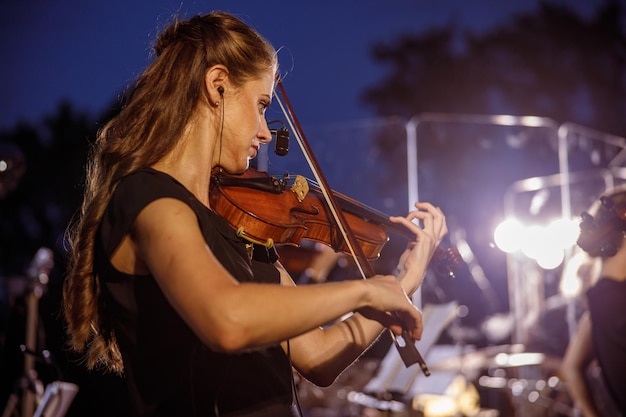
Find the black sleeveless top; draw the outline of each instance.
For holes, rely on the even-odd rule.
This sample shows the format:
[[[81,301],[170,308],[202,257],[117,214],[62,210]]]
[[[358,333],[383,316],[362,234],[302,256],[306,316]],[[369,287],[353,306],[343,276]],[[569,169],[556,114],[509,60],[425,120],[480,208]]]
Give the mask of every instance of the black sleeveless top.
[[[100,277],[102,293],[100,311],[104,323],[110,323],[110,328],[115,334],[122,354],[127,384],[136,416],[291,416],[292,390],[292,372],[289,360],[279,345],[235,354],[215,352],[203,344],[171,306],[151,275],[139,276],[127,275],[116,270],[109,261],[113,252],[130,229],[139,212],[152,201],[162,198],[175,198],[187,204],[195,213],[207,244],[220,262],[240,282],[256,282],[279,283],[279,273],[271,263],[273,254],[262,247],[256,247],[251,261],[243,242],[225,220],[200,203],[184,186],[167,174],[151,169],[142,169],[125,177],[118,186],[106,210],[98,232],[96,250],[96,270]],[[212,271],[205,271],[208,280]]]
[[[599,362],[606,385],[621,414],[626,417],[626,281],[618,281],[606,278],[598,279],[594,286],[587,291],[587,296],[592,325],[593,347]]]

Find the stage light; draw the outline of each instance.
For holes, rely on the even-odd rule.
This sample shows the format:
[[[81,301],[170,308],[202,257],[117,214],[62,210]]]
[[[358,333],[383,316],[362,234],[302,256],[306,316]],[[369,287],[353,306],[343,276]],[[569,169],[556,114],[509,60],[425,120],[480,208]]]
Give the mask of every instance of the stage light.
[[[521,247],[521,241],[520,237],[523,233],[524,227],[518,220],[510,218],[512,219],[506,219],[497,226],[494,232],[494,239],[495,243],[499,249],[507,253],[512,253],[518,251]]]
[[[565,251],[575,245],[579,230],[578,220],[572,219],[557,219],[545,224],[524,224],[513,218],[509,218],[500,223],[494,231],[494,241],[498,248],[506,253],[512,253],[520,251],[527,257],[534,260],[544,269],[553,269],[561,265],[565,257]]]
[[[526,227],[521,236],[522,240],[521,250],[523,254],[532,259],[538,259],[547,248],[546,240],[550,238],[545,227],[538,225],[531,225]]]
[[[545,251],[539,254],[539,256],[535,259],[540,267],[547,270],[555,269],[563,262],[564,258],[564,251],[560,248],[550,247]]]
[[[555,242],[561,249],[567,249],[575,245],[579,234],[579,219],[568,219],[560,218],[555,220],[548,225],[549,234],[555,238]]]

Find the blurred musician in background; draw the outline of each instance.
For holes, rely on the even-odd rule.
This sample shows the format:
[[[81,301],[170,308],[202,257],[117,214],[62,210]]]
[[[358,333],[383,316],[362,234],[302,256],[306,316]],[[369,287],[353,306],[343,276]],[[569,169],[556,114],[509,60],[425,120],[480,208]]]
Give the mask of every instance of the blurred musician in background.
[[[594,397],[594,391],[588,377],[589,365],[597,360],[606,389],[622,416],[626,416],[626,325],[626,246],[624,242],[626,230],[626,190],[622,188],[606,194],[600,199],[600,203],[594,207],[595,215],[583,213],[578,242],[579,246],[592,257],[601,260],[601,268],[598,281],[586,292],[587,310],[579,321],[576,333],[569,343],[561,368],[561,373],[566,382],[568,390],[583,417],[600,417],[608,414],[599,408],[605,404]]]

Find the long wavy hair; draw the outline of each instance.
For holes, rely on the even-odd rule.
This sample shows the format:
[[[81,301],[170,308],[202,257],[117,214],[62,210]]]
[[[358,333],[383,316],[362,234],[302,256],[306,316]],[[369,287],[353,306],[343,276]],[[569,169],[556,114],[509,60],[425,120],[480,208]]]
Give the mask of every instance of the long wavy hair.
[[[266,71],[277,68],[276,50],[253,29],[233,15],[222,12],[212,12],[183,21],[178,20],[161,33],[154,48],[156,58],[138,78],[135,85],[126,96],[121,111],[100,130],[92,147],[86,169],[84,197],[81,209],[71,221],[67,230],[67,241],[69,245],[68,271],[63,290],[64,310],[70,349],[85,354],[87,368],[101,367],[119,373],[123,372],[123,363],[114,333],[100,306],[100,278],[94,268],[94,250],[96,233],[111,196],[122,178],[137,169],[150,166],[160,160],[176,145],[200,102],[208,102],[208,96],[204,87],[204,77],[207,70],[218,63],[228,67],[230,82],[238,87],[247,81],[260,78]]]

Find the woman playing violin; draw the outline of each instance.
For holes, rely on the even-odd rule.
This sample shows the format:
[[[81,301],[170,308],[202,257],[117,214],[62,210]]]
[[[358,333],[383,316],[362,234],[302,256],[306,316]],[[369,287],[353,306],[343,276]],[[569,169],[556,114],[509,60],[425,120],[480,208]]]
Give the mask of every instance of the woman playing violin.
[[[209,191],[212,170],[218,167],[229,173],[242,173],[260,148],[272,140],[264,114],[271,101],[278,67],[274,48],[255,31],[230,14],[215,12],[174,23],[158,37],[155,59],[139,77],[121,112],[103,127],[94,146],[87,171],[86,189],[81,214],[69,230],[71,247],[69,271],[64,290],[64,307],[71,347],[86,354],[88,368],[100,366],[124,374],[136,416],[292,416],[292,366],[312,383],[327,386],[371,345],[385,328],[419,340],[422,330],[422,315],[408,297],[419,287],[435,248],[447,231],[443,213],[429,203],[416,203],[416,210],[404,217],[393,217],[389,220],[403,225],[416,236],[399,261],[399,276],[373,276],[368,279],[296,287],[273,249],[257,246],[251,254],[227,222],[209,207]],[[420,219],[424,227],[416,226],[414,219]]]

